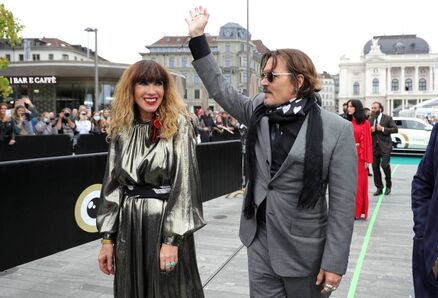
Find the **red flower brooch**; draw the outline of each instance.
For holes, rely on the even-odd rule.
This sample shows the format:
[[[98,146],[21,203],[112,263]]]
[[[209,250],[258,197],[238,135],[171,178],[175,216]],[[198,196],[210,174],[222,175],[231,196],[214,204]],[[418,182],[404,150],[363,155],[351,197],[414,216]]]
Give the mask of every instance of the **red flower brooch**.
[[[152,123],[152,134],[151,139],[152,143],[156,143],[155,142],[159,137],[160,133],[161,123],[156,117]]]

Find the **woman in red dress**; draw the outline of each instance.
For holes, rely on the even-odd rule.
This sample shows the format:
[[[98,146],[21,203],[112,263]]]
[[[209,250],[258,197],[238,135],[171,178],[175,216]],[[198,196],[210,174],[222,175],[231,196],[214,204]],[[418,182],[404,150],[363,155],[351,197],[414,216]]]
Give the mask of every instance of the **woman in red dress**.
[[[366,221],[368,214],[368,173],[367,169],[369,164],[373,162],[372,141],[370,127],[370,125],[366,118],[363,106],[360,100],[348,100],[347,105],[348,119],[351,120],[353,127],[358,159],[358,179],[356,197],[356,204],[355,219],[360,219],[363,217]]]

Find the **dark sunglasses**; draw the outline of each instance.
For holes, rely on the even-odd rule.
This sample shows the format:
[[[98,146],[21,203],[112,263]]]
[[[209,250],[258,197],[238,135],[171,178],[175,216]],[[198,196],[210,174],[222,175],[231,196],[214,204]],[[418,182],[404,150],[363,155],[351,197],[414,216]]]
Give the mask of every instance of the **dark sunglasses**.
[[[262,73],[261,76],[261,80],[265,79],[265,77],[268,81],[268,82],[272,83],[275,78],[279,76],[286,75],[292,75],[292,73],[280,73],[272,72],[268,72],[266,73]]]

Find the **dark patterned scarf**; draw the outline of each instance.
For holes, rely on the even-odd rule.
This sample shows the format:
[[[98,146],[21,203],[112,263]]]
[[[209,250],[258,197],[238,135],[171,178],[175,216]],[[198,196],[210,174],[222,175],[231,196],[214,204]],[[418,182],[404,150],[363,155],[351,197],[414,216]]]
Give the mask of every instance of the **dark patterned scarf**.
[[[257,136],[257,127],[261,119],[266,116],[271,123],[285,124],[293,122],[302,117],[308,116],[308,124],[306,134],[306,139],[303,181],[303,186],[298,203],[298,207],[305,208],[314,208],[319,199],[323,196],[323,183],[322,179],[323,159],[322,147],[323,133],[322,122],[316,94],[313,94],[305,99],[299,99],[281,106],[272,108],[265,106],[263,102],[255,109],[249,122],[248,132],[246,146],[246,152],[249,180],[248,178],[247,193],[244,203],[244,215],[248,220],[254,216],[254,188],[256,165],[255,147]]]

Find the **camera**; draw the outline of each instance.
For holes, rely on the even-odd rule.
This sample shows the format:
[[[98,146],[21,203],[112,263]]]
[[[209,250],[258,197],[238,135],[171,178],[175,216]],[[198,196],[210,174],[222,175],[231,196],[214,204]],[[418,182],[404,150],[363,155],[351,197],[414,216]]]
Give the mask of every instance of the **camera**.
[[[64,115],[66,117],[70,117],[70,113],[69,112],[65,112]]]

